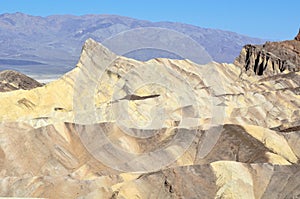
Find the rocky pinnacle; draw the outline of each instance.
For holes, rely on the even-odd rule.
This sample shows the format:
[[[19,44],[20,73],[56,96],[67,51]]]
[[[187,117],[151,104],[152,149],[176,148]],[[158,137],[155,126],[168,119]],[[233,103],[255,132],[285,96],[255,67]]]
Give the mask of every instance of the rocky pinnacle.
[[[295,36],[295,40],[300,41],[300,29],[299,27],[299,31],[296,37]]]

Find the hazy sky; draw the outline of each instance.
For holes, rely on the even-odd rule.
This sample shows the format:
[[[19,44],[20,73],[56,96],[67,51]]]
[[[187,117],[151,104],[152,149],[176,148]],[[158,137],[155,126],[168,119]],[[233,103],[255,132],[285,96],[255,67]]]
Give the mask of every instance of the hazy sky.
[[[170,21],[187,23],[203,27],[228,30],[255,37],[277,40],[290,39],[294,38],[300,26],[300,1],[298,0],[210,0],[123,0],[0,0],[0,13],[7,13],[22,12],[27,14],[45,16],[56,14],[71,14],[75,15],[94,14],[114,14],[153,21]]]

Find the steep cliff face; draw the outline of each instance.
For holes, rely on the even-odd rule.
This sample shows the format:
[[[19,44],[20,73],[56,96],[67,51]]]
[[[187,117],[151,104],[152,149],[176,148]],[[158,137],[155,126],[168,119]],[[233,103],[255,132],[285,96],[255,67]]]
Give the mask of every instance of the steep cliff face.
[[[300,32],[294,40],[279,42],[268,42],[263,45],[245,45],[240,54],[236,59],[234,63],[242,68],[243,68],[243,72],[249,75],[269,76],[285,72],[298,71],[300,70]]]

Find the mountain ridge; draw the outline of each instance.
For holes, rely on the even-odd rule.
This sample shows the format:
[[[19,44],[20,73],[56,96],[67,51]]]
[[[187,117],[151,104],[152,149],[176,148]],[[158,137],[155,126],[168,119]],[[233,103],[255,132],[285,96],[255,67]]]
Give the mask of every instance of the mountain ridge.
[[[35,73],[39,72],[49,74],[62,74],[68,71],[75,65],[80,54],[81,47],[86,39],[91,38],[99,42],[103,42],[108,38],[113,37],[120,33],[138,28],[145,28],[149,27],[158,28],[163,28],[176,31],[189,37],[204,48],[214,61],[231,63],[239,53],[242,46],[248,43],[262,43],[264,40],[252,38],[246,36],[231,32],[198,27],[192,25],[175,22],[153,22],[114,15],[86,15],[80,16],[66,15],[68,16],[55,15],[44,17],[28,15],[21,13],[15,14],[2,14],[0,18],[0,58],[26,59],[47,64],[45,65],[21,66],[1,65],[0,69],[16,69],[26,74]],[[157,33],[153,32],[148,37]],[[140,39],[144,38],[141,34]]]

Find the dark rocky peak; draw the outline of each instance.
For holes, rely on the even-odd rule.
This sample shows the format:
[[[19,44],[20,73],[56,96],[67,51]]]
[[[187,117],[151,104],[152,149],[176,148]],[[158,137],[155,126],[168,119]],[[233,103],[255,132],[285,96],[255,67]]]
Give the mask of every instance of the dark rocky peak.
[[[249,75],[271,76],[285,72],[291,72],[300,71],[300,43],[297,41],[300,41],[300,29],[298,34],[294,40],[290,40],[279,42],[267,42],[263,45],[245,45],[240,54],[234,62],[234,64],[243,68],[243,72]]]
[[[0,92],[4,92],[9,91],[22,89],[25,90],[29,90],[34,88],[43,86],[44,85],[35,80],[19,72],[10,70],[0,71]]]
[[[299,27],[299,31],[296,37],[295,36],[295,40],[300,41],[300,29]]]

